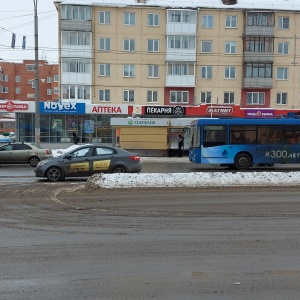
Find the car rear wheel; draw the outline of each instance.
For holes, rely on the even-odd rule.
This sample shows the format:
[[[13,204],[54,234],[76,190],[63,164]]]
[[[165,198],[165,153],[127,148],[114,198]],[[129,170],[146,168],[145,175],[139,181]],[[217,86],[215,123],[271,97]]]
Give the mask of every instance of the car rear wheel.
[[[38,163],[40,160],[37,156],[33,156],[29,158],[28,163],[31,165],[29,166],[36,167]]]
[[[62,180],[62,178],[63,178],[61,169],[57,167],[51,167],[47,170],[46,175],[47,179],[52,182],[56,182]]]
[[[241,153],[237,154],[234,160],[234,165],[236,169],[241,170],[245,170],[249,169],[252,165],[252,160],[249,154],[245,153]]]
[[[123,166],[117,166],[113,168],[112,173],[127,173],[127,169]]]

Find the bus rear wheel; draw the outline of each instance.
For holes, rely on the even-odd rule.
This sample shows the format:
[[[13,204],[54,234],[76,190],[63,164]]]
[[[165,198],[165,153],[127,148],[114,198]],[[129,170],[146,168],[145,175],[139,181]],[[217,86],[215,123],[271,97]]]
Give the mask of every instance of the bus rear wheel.
[[[241,153],[237,154],[234,160],[234,165],[236,169],[241,170],[245,170],[249,169],[252,165],[252,160],[249,154],[245,153]]]

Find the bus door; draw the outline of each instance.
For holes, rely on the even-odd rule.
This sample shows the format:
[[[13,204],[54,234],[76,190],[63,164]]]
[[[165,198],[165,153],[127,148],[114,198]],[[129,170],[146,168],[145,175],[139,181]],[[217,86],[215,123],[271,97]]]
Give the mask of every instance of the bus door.
[[[203,135],[202,158],[202,163],[223,164],[228,163],[228,155],[229,151],[228,138],[228,125],[203,125]]]
[[[202,127],[195,124],[190,127],[190,135],[189,154],[189,160],[194,163],[201,163],[201,128]]]

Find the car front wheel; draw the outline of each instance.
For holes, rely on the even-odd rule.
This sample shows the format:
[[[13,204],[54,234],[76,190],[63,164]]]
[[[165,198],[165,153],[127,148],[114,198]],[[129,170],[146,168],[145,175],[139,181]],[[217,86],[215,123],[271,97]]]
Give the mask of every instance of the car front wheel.
[[[252,165],[252,160],[250,156],[246,153],[241,153],[237,154],[234,160],[234,165],[236,169],[241,170],[245,170],[249,169]]]
[[[37,156],[33,156],[29,158],[28,163],[31,165],[29,166],[36,167],[38,163],[40,160]]]
[[[127,173],[127,169],[125,167],[121,166],[117,166],[113,168],[112,173]]]
[[[46,175],[47,179],[51,182],[57,182],[61,180],[63,179],[61,178],[63,178],[61,169],[57,167],[51,167],[47,170]]]

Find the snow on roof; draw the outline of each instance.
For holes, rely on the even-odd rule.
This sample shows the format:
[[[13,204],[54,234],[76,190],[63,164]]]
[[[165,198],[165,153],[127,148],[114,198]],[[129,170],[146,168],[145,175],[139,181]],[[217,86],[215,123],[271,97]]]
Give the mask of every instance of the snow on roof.
[[[300,0],[238,0],[237,4],[231,5],[227,5],[223,4],[222,0],[203,0],[199,1],[189,0],[148,0],[143,3],[143,1],[131,0],[99,0],[95,1],[85,0],[59,0],[53,2],[57,3],[66,4],[82,5],[105,6],[115,6],[119,7],[130,6],[154,6],[158,7],[179,8],[204,8],[227,9],[247,9],[260,10],[258,9],[277,10],[300,11]]]

